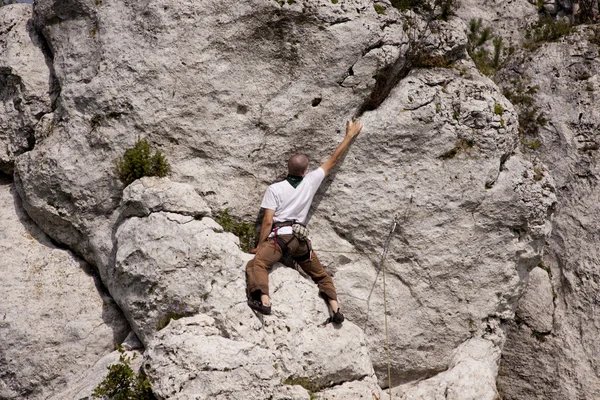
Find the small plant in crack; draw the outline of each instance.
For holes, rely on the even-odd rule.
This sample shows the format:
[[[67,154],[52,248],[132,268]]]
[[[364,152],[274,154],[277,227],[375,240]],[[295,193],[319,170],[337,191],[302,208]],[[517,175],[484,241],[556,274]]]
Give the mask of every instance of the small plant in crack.
[[[537,103],[536,96],[538,89],[538,85],[532,86],[527,84],[527,80],[523,78],[519,78],[510,81],[502,87],[503,94],[514,106],[518,115],[519,129],[519,133],[522,139],[521,141],[524,146],[524,150],[528,149],[535,150],[539,147],[540,143],[537,138],[540,127],[544,127],[547,123],[546,114],[541,110]]]
[[[544,175],[542,169],[539,167],[535,167],[534,170],[534,175],[533,177],[534,181],[541,181],[544,177]]]
[[[171,320],[177,320],[187,316],[191,315],[191,313],[188,309],[187,303],[183,302],[177,298],[176,298],[169,303],[166,314],[158,320],[157,325],[157,330],[160,330],[167,326]]]
[[[545,264],[542,260],[537,266],[547,272],[549,278],[552,278],[552,273],[550,267],[546,265]]]
[[[526,29],[525,37],[526,41],[523,45],[523,48],[527,50],[534,51],[538,49],[543,42],[553,42],[558,40],[564,36],[571,34],[574,30],[574,28],[570,23],[563,20],[559,20],[555,21],[553,17],[549,15],[545,15],[534,24]]]
[[[460,139],[453,148],[447,151],[438,157],[443,160],[447,160],[455,158],[459,153],[464,152],[469,152],[473,148],[475,144],[472,139]]]
[[[495,36],[490,27],[482,27],[482,19],[470,19],[467,47],[467,51],[469,55],[474,62],[477,68],[485,75],[492,76],[501,68],[501,56],[504,45],[501,37]],[[491,39],[493,46],[493,55],[487,49],[487,44]]]
[[[117,349],[120,353],[119,362],[107,367],[109,371],[104,380],[93,390],[92,397],[107,400],[155,400],[149,381],[143,373],[135,373],[131,367],[131,362],[136,356],[131,357],[125,354],[125,350],[118,346]]]
[[[231,216],[228,208],[221,210],[215,219],[223,228],[223,231],[230,232],[239,237],[240,243],[240,248],[245,252],[250,252],[254,247],[258,239],[258,237],[255,224],[244,221],[237,221]]]
[[[373,7],[377,14],[384,15],[386,14],[385,9],[385,8],[382,4],[378,3],[375,3],[374,2]]]
[[[171,167],[165,156],[160,150],[156,150],[153,155],[150,144],[144,139],[138,139],[132,148],[126,148],[124,156],[120,157],[115,161],[116,173],[122,183],[127,186],[136,180],[145,176],[153,176],[164,177],[171,173]]]

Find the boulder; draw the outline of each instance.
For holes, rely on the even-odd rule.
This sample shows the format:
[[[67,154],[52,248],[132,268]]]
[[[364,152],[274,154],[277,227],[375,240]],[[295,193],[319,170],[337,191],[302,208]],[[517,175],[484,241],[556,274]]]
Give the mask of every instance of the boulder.
[[[516,312],[517,317],[519,323],[524,323],[534,331],[547,334],[553,329],[553,315],[554,311],[553,294],[553,290],[548,272],[540,268],[534,268],[529,275],[529,281],[525,292],[519,301]]]
[[[501,349],[492,341],[481,338],[473,338],[460,345],[455,351],[451,362],[447,370],[433,377],[417,383],[411,384],[398,388],[399,394],[398,398],[402,400],[496,400],[500,397],[496,389],[496,378]],[[477,381],[477,385],[472,384]]]
[[[363,331],[347,320],[342,326],[325,325],[328,316],[326,304],[318,296],[316,286],[290,268],[279,266],[271,275],[272,285],[277,288],[272,292],[273,314],[269,316],[256,315],[246,306],[244,290],[238,290],[238,298],[228,311],[206,305],[207,312],[171,321],[165,328],[156,333],[148,345],[144,365],[155,393],[160,399],[193,397],[223,399],[263,399],[277,393],[291,399],[309,399],[308,393],[317,392],[336,385],[371,378],[371,388],[377,387]],[[218,295],[223,290],[214,290],[218,293],[210,295],[206,303],[232,302]],[[243,286],[243,280],[241,276],[229,286]],[[290,393],[290,387],[299,386]]]
[[[21,207],[14,185],[2,179],[0,183],[0,253],[0,269],[2,273],[2,298],[0,308],[0,399],[46,399],[54,392],[78,380],[78,375],[92,366],[102,358],[113,351],[115,344],[121,343],[127,334],[129,326],[118,308],[108,295],[93,269],[69,251],[57,247],[27,216]]]
[[[113,295],[132,324],[134,330],[143,343],[147,343],[154,333],[168,323],[170,316],[182,316],[198,312],[209,294],[216,289],[215,285],[219,283],[224,286],[232,279],[232,274],[239,275],[239,279],[244,279],[242,254],[237,245],[237,238],[228,233],[222,233],[222,228],[209,217],[197,221],[192,217],[174,213],[159,212],[151,214],[146,218],[133,217],[122,223],[116,233],[116,256],[114,270],[109,273],[106,280]]]
[[[192,216],[196,218],[200,218],[207,215],[210,216],[211,210],[201,196],[195,192],[193,187],[182,183],[174,182],[167,178],[143,177],[129,185],[124,191],[122,202],[124,207],[121,213],[121,218],[125,218],[129,216],[147,216],[153,213],[162,211],[175,213]]]

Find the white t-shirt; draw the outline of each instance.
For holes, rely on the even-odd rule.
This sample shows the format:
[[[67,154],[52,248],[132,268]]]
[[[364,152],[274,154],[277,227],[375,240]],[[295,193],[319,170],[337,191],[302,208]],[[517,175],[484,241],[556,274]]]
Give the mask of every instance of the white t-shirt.
[[[275,210],[274,218],[274,222],[293,221],[295,220],[305,224],[310,207],[314,196],[325,176],[324,169],[320,168],[305,175],[300,184],[295,188],[286,180],[270,185],[265,194],[261,206],[263,208]]]

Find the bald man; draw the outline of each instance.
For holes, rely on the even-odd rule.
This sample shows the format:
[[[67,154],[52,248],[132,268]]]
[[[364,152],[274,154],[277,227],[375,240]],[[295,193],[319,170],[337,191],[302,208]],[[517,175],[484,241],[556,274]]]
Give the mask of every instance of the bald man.
[[[346,136],[328,160],[323,163],[317,170],[307,173],[309,161],[307,156],[301,154],[292,156],[288,162],[288,174],[286,180],[271,185],[266,191],[261,206],[265,211],[257,247],[251,252],[255,254],[254,259],[249,261],[246,267],[249,296],[248,305],[253,309],[264,314],[271,314],[271,304],[269,295],[268,270],[285,255],[290,255],[317,285],[322,296],[326,298],[333,313],[332,322],[343,323],[344,317],[340,310],[333,280],[325,271],[304,234],[308,213],[314,196],[322,181],[338,163],[348,149],[353,138],[360,133],[362,126],[358,121],[346,122]]]

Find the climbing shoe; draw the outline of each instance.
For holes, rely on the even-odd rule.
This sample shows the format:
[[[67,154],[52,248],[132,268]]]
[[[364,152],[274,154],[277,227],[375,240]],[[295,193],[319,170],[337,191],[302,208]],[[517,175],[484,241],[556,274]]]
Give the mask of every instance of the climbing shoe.
[[[331,319],[332,322],[334,323],[341,324],[344,320],[345,319],[343,314],[341,312],[339,308],[333,315]]]
[[[251,298],[249,299],[248,300],[248,304],[250,308],[262,314],[269,315],[271,314],[271,306],[265,306],[261,301],[256,299]]]

